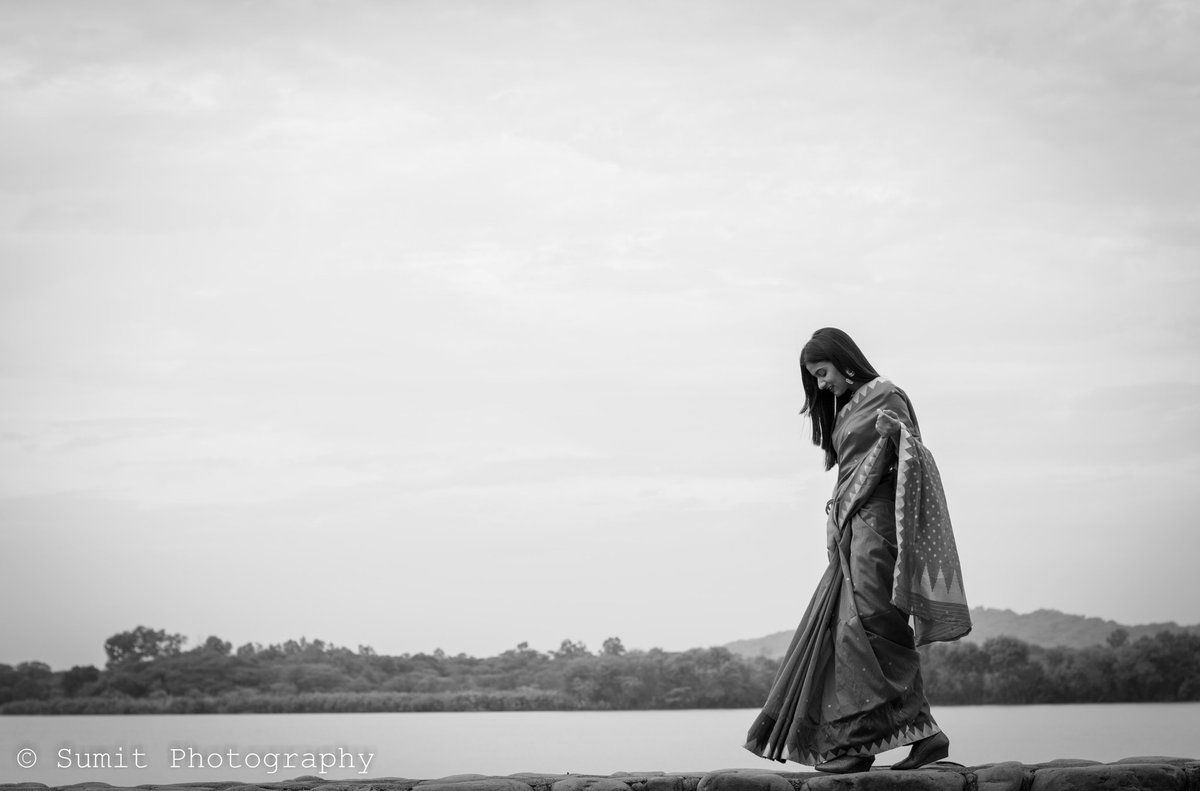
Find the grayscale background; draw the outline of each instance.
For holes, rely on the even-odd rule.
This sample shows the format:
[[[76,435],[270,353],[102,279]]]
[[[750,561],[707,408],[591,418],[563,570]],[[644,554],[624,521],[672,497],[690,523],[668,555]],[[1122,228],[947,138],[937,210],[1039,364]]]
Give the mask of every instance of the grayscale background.
[[[803,419],[798,350],[817,327],[845,328],[881,372],[908,391],[945,482],[971,604],[1027,612],[1044,607],[1126,623],[1200,622],[1196,564],[1200,410],[1200,15],[1191,3],[733,2],[13,2],[0,2],[0,437],[0,663],[104,664],[104,639],[137,626],[264,645],[304,637],[386,653],[498,654],[522,642],[549,651],[568,638],[594,649],[615,635],[629,648],[713,646],[793,628],[826,562],[823,507],[833,485]]]

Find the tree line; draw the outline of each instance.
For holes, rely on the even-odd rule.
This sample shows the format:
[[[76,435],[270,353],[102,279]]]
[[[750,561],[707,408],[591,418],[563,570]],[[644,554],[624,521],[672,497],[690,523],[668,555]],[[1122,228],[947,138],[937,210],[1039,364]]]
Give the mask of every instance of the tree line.
[[[1165,631],[1131,641],[1123,628],[1110,633],[1106,644],[1081,648],[1037,647],[1010,637],[992,638],[980,645],[966,642],[927,646],[923,666],[930,702],[944,704],[997,704],[1155,702],[1200,701],[1200,635]]]
[[[0,666],[0,714],[315,712],[730,708],[756,708],[766,700],[779,660],[743,657],[719,647],[670,652],[660,649],[626,650],[619,638],[609,638],[596,653],[568,639],[550,653],[535,650],[523,643],[494,657],[449,656],[441,652],[381,656],[365,645],[355,650],[303,638],[265,647],[252,643],[237,648],[215,636],[188,650],[183,636],[141,626],[110,637],[105,643],[107,662],[103,669],[89,665],[56,672],[40,661]],[[1200,635],[1163,633],[1133,641],[1120,629],[1104,645],[1080,649],[1036,647],[1011,637],[922,647],[926,693],[933,704],[981,704],[1200,701]]]

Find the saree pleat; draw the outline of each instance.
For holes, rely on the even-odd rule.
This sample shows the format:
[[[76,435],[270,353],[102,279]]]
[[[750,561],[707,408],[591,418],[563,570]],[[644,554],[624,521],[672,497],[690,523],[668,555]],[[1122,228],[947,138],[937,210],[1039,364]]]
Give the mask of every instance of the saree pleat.
[[[744,748],[767,759],[814,765],[840,755],[868,755],[908,744],[940,731],[925,698],[914,634],[908,624],[909,612],[917,614],[921,640],[956,639],[969,631],[957,557],[936,469],[927,474],[933,459],[921,445],[910,403],[904,393],[886,380],[877,379],[863,386],[842,410],[834,436],[839,458],[839,480],[828,512],[830,562],[810,600],[784,656],[763,709],[749,729]],[[904,460],[898,465],[894,446],[874,432],[874,410],[889,408],[902,415]],[[926,550],[936,542],[936,557]],[[928,514],[938,516],[930,528]],[[950,582],[958,589],[947,594]]]
[[[835,557],[826,569],[784,657],[766,704],[751,728],[745,748],[768,759],[782,762],[795,756],[799,748],[793,736],[821,691],[815,687],[817,680],[823,677],[825,668],[831,654],[831,627],[835,616],[839,589],[844,578],[839,561]]]

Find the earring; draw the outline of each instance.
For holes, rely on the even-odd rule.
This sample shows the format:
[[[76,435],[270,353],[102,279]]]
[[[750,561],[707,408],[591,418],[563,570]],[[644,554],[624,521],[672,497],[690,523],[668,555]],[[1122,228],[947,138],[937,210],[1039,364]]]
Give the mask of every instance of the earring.
[[[852,370],[847,369],[846,374],[846,378],[848,382],[852,382],[854,374],[856,373]]]

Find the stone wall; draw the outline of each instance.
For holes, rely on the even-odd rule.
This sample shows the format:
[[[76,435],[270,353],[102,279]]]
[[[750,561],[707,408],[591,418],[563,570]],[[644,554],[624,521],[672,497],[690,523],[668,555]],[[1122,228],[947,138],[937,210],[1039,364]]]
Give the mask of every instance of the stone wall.
[[[425,780],[386,777],[366,780],[331,780],[309,776],[279,782],[251,784],[235,781],[136,786],[141,791],[167,790],[176,791],[987,791],[1200,791],[1200,759],[1138,757],[1107,764],[1081,760],[1063,760],[1031,765],[1012,762],[966,767],[944,761],[912,771],[892,771],[883,766],[867,772],[843,775],[761,769],[736,769],[689,773],[623,772],[605,776],[523,773],[505,776],[459,775]],[[120,787],[87,782],[53,788],[39,783],[0,783],[0,791],[43,791],[47,788],[120,791]]]

